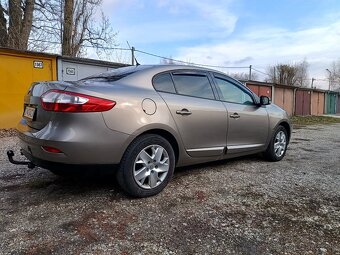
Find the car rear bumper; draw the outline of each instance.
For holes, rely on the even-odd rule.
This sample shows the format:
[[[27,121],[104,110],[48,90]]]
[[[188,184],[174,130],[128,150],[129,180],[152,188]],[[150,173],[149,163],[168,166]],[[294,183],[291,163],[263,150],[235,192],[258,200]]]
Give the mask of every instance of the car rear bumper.
[[[72,173],[76,171],[80,172],[95,170],[99,170],[102,172],[106,171],[111,172],[115,169],[117,168],[118,164],[78,164],[62,163],[49,161],[34,157],[31,153],[27,152],[28,151],[21,150],[21,151],[26,158],[31,162],[32,162],[34,166],[38,166],[49,170],[58,170],[62,169],[63,170],[72,172]]]
[[[130,140],[132,139],[130,135],[108,129],[103,121],[93,121],[93,116],[91,123],[79,121],[67,123],[67,120],[60,120],[56,122],[52,120],[41,130],[35,130],[30,128],[27,124],[24,119],[18,124],[17,129],[19,132],[20,146],[25,156],[36,165],[47,168],[46,166],[54,163],[72,165],[106,165],[119,164],[122,156]],[[62,153],[52,153],[43,149],[42,146],[48,146],[59,149]]]

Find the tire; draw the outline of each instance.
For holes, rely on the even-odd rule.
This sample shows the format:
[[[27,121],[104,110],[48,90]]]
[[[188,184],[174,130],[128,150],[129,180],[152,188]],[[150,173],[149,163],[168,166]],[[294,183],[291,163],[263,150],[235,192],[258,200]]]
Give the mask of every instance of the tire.
[[[288,144],[288,139],[287,130],[282,126],[278,126],[273,134],[272,138],[266,150],[263,154],[265,158],[269,161],[275,162],[278,161],[282,160],[286,153],[287,148]]]
[[[117,180],[121,188],[128,194],[134,197],[146,197],[155,195],[161,192],[172,178],[175,166],[175,156],[174,151],[170,143],[161,136],[153,134],[146,134],[137,138],[129,145],[122,158],[117,174]]]

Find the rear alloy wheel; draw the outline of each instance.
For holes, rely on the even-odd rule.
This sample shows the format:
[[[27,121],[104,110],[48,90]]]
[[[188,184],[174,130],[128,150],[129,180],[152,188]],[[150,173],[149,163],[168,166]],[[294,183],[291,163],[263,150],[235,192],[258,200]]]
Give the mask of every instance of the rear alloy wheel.
[[[285,155],[288,143],[288,138],[286,129],[282,126],[279,126],[274,133],[274,134],[270,143],[267,149],[264,153],[265,158],[269,160],[270,161],[280,161]]]
[[[136,139],[128,148],[124,154],[122,161],[117,174],[117,180],[123,190],[129,194],[136,197],[145,197],[157,194],[167,185],[173,174],[175,163],[175,159],[174,152],[169,142],[159,135],[147,134],[149,135],[144,135]]]
[[[150,145],[143,149],[138,155],[135,161],[134,166],[134,178],[138,185],[143,188],[147,189],[151,189],[156,187],[162,183],[166,177],[168,173],[169,169],[169,157],[167,152],[162,146],[158,145]]]

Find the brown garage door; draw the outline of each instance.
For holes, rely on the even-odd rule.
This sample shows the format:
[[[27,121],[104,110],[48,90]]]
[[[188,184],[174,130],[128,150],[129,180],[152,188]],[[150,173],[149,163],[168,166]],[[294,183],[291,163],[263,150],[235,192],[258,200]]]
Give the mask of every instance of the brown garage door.
[[[294,105],[294,89],[288,88],[277,87],[275,88],[274,99],[274,103],[284,109],[290,116],[293,115]]]
[[[324,100],[325,94],[322,92],[313,91],[312,96],[312,115],[323,115],[324,113]]]
[[[296,94],[295,114],[298,115],[311,115],[310,109],[311,99],[311,92],[306,90],[298,90],[297,89]]]

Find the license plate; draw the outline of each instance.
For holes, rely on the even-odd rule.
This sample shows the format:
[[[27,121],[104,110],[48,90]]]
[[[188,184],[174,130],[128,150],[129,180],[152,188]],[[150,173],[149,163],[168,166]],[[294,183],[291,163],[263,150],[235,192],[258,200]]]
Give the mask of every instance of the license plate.
[[[26,105],[23,116],[29,119],[33,120],[35,114],[36,108],[27,106]]]

